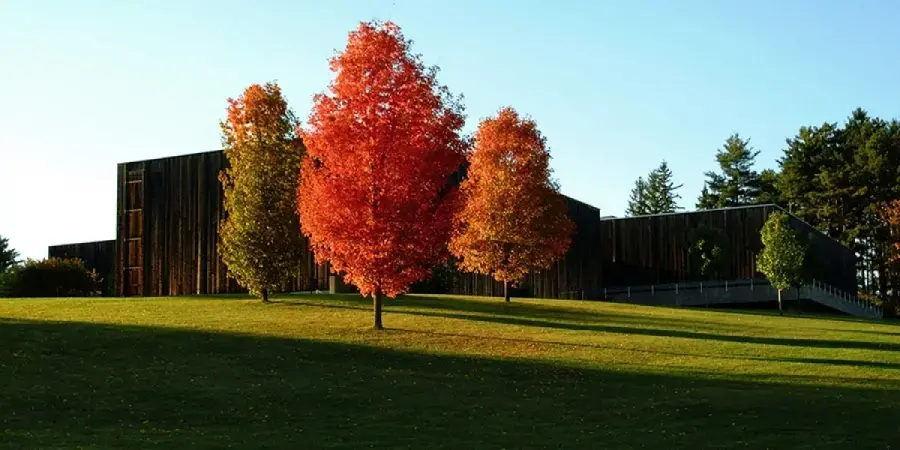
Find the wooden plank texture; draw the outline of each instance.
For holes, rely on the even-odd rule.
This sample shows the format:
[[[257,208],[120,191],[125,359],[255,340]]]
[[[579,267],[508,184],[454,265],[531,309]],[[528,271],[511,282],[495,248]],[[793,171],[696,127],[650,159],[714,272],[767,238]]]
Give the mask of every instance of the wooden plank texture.
[[[106,279],[111,274],[115,266],[115,240],[98,241],[56,245],[48,247],[48,257],[59,258],[74,258],[82,260],[87,269],[96,271],[99,277]]]
[[[227,269],[217,253],[218,228],[225,215],[222,203],[223,191],[217,175],[227,164],[223,151],[194,154],[120,164],[118,170],[118,197],[116,270],[117,294],[146,296],[233,293],[245,291],[227,276]],[[532,272],[512,294],[516,296],[555,298],[593,298],[606,287],[697,281],[703,279],[688,256],[690,232],[702,225],[723,231],[729,247],[727,264],[715,278],[722,280],[744,279],[762,276],[756,270],[755,259],[761,248],[759,231],[768,215],[778,207],[772,205],[627,218],[601,219],[599,209],[566,196],[567,211],[577,227],[569,253],[547,270]],[[849,292],[856,292],[856,259],[853,252],[792,217],[792,225],[808,239],[810,246],[810,272],[816,279]],[[416,286],[417,291],[444,292],[462,295],[502,296],[503,286],[488,276],[461,272],[451,268]],[[281,288],[289,291],[328,290],[328,266],[315,264],[308,245],[304,245],[306,263],[298,267],[297,275]],[[464,169],[452,179],[458,183],[464,174]]]
[[[222,150],[194,154],[120,164],[117,240],[120,246],[117,271],[121,276],[116,290],[122,295],[153,296],[234,293],[246,292],[234,280],[227,277],[227,269],[217,252],[219,226],[225,215],[223,204],[223,191],[217,174],[226,167],[227,161]],[[322,268],[314,267],[302,271],[303,264],[298,270],[297,276],[281,288],[290,291],[327,289],[328,277],[322,277]]]

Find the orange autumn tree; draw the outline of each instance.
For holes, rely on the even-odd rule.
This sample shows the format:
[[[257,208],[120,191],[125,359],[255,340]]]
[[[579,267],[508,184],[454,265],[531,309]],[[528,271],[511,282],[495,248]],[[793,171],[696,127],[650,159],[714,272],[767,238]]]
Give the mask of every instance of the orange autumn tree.
[[[555,182],[551,179],[550,156],[545,141],[533,120],[520,118],[513,108],[503,108],[497,116],[482,121],[476,133],[474,150],[471,154],[467,178],[461,185],[460,191],[465,203],[457,217],[456,226],[449,248],[452,254],[460,259],[460,267],[464,270],[489,275],[504,283],[505,302],[510,302],[509,285],[520,281],[533,269],[546,269],[568,251],[575,225],[567,216],[566,207]]]
[[[424,279],[436,262],[445,257],[455,204],[456,190],[451,185],[452,175],[464,164],[466,146],[459,133],[464,123],[461,104],[436,82],[437,68],[425,68],[419,55],[410,54],[410,44],[394,23],[367,22],[351,32],[346,48],[331,59],[330,68],[336,75],[327,93],[317,95],[306,129],[301,131],[308,152],[302,166],[298,196],[301,227],[307,236],[319,262],[330,262],[333,272],[341,274],[365,296],[373,296],[374,328],[382,329],[381,309],[383,296],[394,297],[406,291],[412,283]]]

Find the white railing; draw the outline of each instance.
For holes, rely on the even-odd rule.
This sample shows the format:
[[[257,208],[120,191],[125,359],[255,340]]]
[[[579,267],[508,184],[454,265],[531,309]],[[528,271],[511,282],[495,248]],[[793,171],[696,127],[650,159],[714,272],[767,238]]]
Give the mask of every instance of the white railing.
[[[601,292],[591,293],[587,296],[584,291],[571,291],[566,298],[582,298],[591,297],[649,304],[684,306],[697,306],[724,303],[750,303],[771,301],[776,290],[765,280],[744,280],[708,282],[694,282],[608,288],[603,288]],[[884,310],[874,304],[815,279],[800,288],[800,296],[853,316],[869,318],[884,318]],[[797,294],[795,289],[785,291],[789,299]]]
[[[809,284],[805,285],[803,289],[807,291],[808,297],[812,300],[840,311],[856,316],[874,318],[883,318],[884,314],[883,309],[866,300],[861,299],[857,296],[844,292],[829,285],[813,279]]]

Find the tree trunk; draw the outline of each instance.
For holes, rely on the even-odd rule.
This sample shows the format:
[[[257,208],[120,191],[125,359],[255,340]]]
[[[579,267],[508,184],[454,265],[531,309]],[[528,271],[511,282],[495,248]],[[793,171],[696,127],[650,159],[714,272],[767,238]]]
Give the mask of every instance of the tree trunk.
[[[382,317],[382,295],[380,287],[377,287],[373,294],[373,301],[374,323],[373,328],[377,330],[383,330]]]
[[[504,294],[505,302],[509,303],[510,301],[509,286],[509,282],[505,280],[504,283]]]
[[[778,295],[778,303],[779,315],[783,315],[782,295],[782,289],[778,289],[777,291]]]
[[[267,288],[263,288],[261,291],[262,297],[262,302],[265,303],[270,303],[268,296],[268,292]]]
[[[797,311],[798,313],[802,312],[801,303],[801,287],[798,286],[796,289],[797,307]]]

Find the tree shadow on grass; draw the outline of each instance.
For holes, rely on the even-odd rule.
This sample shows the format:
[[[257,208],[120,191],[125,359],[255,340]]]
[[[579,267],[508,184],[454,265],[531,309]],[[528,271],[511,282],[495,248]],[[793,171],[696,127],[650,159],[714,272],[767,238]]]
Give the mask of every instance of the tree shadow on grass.
[[[501,300],[497,302],[481,301],[455,297],[438,297],[414,295],[405,295],[395,300],[390,300],[385,303],[385,313],[409,313],[417,309],[456,313],[502,317],[508,316],[560,321],[622,323],[656,326],[671,328],[704,328],[722,330],[746,330],[749,326],[741,324],[730,325],[701,320],[681,318],[655,317],[650,315],[619,313],[612,314],[571,307],[539,304],[531,302],[518,302],[506,303]],[[300,296],[282,301],[283,305],[302,305],[346,309],[371,310],[371,300],[357,295],[352,296],[322,297],[317,298],[318,302],[304,302]]]
[[[410,333],[417,333],[450,337],[465,337],[514,343],[520,343],[538,345],[549,345],[588,348],[603,350],[609,350],[667,356],[699,358],[718,360],[730,360],[775,362],[863,367],[894,370],[900,370],[900,363],[896,363],[873,361],[834,359],[817,358],[767,357],[745,356],[726,356],[703,353],[694,353],[676,352],[643,348],[624,348],[620,346],[549,340],[542,340],[493,336],[470,335],[463,333],[449,333],[432,331],[398,328],[395,330]],[[900,388],[900,381],[888,383]]]
[[[706,375],[656,375],[615,370],[590,370],[534,362],[440,356],[339,343],[129,326],[1,320],[0,325],[0,408],[0,448],[94,447],[99,448],[327,448],[331,447],[486,448],[687,448],[705,447],[808,448],[813,435],[816,448],[883,448],[896,442],[895,419],[900,413],[900,390],[792,385],[714,379]]]
[[[839,322],[845,322],[857,324],[872,325],[895,327],[900,327],[900,321],[892,318],[879,319],[875,319],[851,316],[836,310],[832,312],[808,312],[786,311],[784,318],[825,320]],[[768,317],[777,318],[781,317],[776,310],[744,309],[732,309],[724,306],[720,306],[715,308],[705,308],[701,306],[696,306],[689,309],[699,310],[703,309],[730,314]]]
[[[575,331],[595,331],[650,336],[694,339],[753,344],[776,345],[796,347],[827,348],[870,350],[900,351],[900,343],[792,338],[783,338],[752,336],[731,335],[679,330],[636,327],[597,323],[588,324],[540,320],[521,317],[484,316],[416,311],[403,311],[407,314],[476,321],[499,324],[550,328]]]

